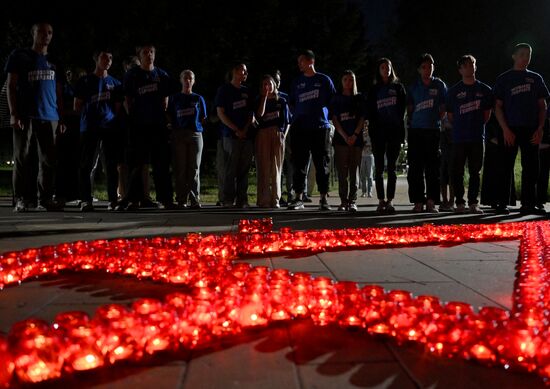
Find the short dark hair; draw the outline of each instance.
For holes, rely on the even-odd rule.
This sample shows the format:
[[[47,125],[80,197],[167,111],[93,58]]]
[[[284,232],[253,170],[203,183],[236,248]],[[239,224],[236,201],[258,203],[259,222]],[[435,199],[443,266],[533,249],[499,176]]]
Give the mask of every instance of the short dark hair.
[[[520,44],[516,44],[513,51],[513,54],[517,54],[518,51],[522,49],[527,49],[532,52],[532,48],[530,44],[526,43],[518,43]]]
[[[417,64],[417,68],[418,68],[424,63],[428,63],[433,64],[435,63],[432,55],[428,53],[423,53],[418,59]]]
[[[136,47],[136,55],[139,57],[141,51],[145,48],[153,48],[156,52],[156,48],[154,44],[148,42],[141,45],[137,46]]]
[[[113,51],[110,49],[106,47],[104,48],[100,48],[95,50],[93,53],[92,57],[94,61],[98,61],[97,60],[102,52],[105,53],[113,54]]]
[[[315,56],[314,52],[310,49],[306,49],[308,50],[303,50],[299,52],[298,57],[302,56],[306,57],[306,58],[311,60],[315,60]]]
[[[35,30],[36,30],[41,26],[45,25],[49,25],[53,29],[52,25],[49,21],[45,20],[40,20],[32,24],[30,32],[31,32],[31,36],[33,34]]]
[[[459,68],[464,65],[468,62],[470,62],[475,65],[476,61],[476,59],[473,55],[469,54],[468,54],[461,56],[457,61],[457,67]]]

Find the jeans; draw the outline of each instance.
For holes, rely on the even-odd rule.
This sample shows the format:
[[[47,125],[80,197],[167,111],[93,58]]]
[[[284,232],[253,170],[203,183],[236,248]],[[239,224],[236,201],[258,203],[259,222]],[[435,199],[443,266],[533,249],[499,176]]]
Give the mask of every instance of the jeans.
[[[375,166],[375,181],[377,196],[378,200],[384,200],[386,194],[389,201],[393,200],[395,196],[397,176],[396,173],[396,166],[400,151],[401,151],[401,141],[398,139],[378,139],[376,138],[372,140],[373,151]],[[385,158],[387,162],[387,173],[388,177],[387,184],[387,195],[384,190],[384,180],[383,175]]]
[[[175,183],[176,199],[179,204],[187,204],[188,199],[193,204],[199,203],[200,199],[200,168],[203,146],[203,140],[202,133],[187,129],[179,129],[171,131],[172,162],[173,164],[173,173],[175,176]]]
[[[469,178],[468,189],[468,205],[478,204],[478,199],[480,188],[480,173],[482,166],[484,150],[483,140],[477,142],[473,142],[453,143],[451,151],[451,182],[453,187],[457,205],[465,204],[464,197],[465,190],[464,187],[464,167],[467,160],[468,165]]]
[[[427,199],[439,203],[440,188],[439,175],[439,142],[440,132],[439,128],[433,129],[417,129],[413,128],[409,130],[408,145],[408,155],[409,169],[407,178],[409,186],[409,198],[412,203],[424,203]]]
[[[362,193],[372,193],[373,181],[374,157],[373,153],[368,155],[362,155],[361,160],[360,167],[359,172],[360,170],[360,182]]]
[[[335,155],[335,162],[338,176],[339,196],[343,204],[350,203],[354,203],[357,199],[358,182],[359,176],[358,172],[361,159],[362,148],[360,147],[334,144]],[[348,190],[348,176],[349,178],[349,193]]]
[[[231,205],[235,202],[237,206],[243,205],[248,203],[248,175],[252,160],[253,154],[253,142],[249,139],[239,139],[228,137],[223,137],[223,148],[227,156],[225,171],[224,186],[224,205]]]

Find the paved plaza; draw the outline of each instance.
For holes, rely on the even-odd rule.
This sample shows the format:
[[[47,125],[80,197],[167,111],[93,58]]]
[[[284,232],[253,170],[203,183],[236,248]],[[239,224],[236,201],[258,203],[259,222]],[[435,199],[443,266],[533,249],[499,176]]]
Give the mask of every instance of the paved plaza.
[[[427,388],[543,388],[543,383],[537,376],[491,368],[468,362],[435,357],[413,345],[398,346],[394,341],[369,337],[365,332],[314,326],[307,320],[295,320],[221,341],[208,349],[157,356],[137,364],[122,363],[115,367],[78,375],[41,387],[168,388]],[[516,211],[506,216],[498,216],[488,212],[484,215],[412,214],[401,182],[396,215],[382,216],[375,215],[376,199],[359,199],[359,213],[318,212],[315,202],[303,211],[268,211],[251,208],[247,210],[222,209],[209,204],[199,211],[160,211],[148,210],[132,213],[108,213],[104,203],[99,203],[97,212],[82,214],[75,205],[63,212],[13,214],[10,199],[0,199],[0,252],[80,240],[161,235],[170,236],[192,232],[217,233],[235,231],[238,219],[272,216],[275,230],[285,225],[297,229],[418,225],[425,223],[484,223],[537,220],[542,217],[521,216]],[[252,264],[305,272],[334,279],[355,281],[361,285],[377,283],[387,289],[404,289],[414,293],[435,295],[446,301],[465,301],[477,307],[492,306],[510,309],[518,241],[471,243],[447,247],[439,246],[327,252],[301,257],[272,256],[246,260]],[[129,303],[139,297],[161,297],[179,289],[175,286],[93,273],[80,274],[63,274],[8,287],[0,292],[0,332],[7,332],[14,323],[30,317],[52,320],[58,312],[80,310],[91,314],[101,305],[111,303]],[[339,201],[331,196],[330,203],[335,207]]]

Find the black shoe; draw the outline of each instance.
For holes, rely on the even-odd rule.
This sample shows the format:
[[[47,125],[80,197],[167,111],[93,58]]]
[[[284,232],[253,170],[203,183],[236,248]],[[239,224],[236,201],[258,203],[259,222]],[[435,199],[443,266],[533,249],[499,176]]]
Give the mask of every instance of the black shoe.
[[[127,211],[137,211],[140,209],[140,205],[139,202],[129,202],[125,208],[124,210]]]
[[[288,209],[291,210],[297,210],[304,209],[305,207],[303,201],[299,199],[293,199],[288,205]]]
[[[44,201],[40,201],[36,209],[39,211],[46,211],[50,212],[57,211],[63,211],[65,204],[65,202],[60,202],[52,200],[48,200]]]
[[[510,213],[510,212],[509,208],[505,205],[497,205],[495,209],[495,213],[500,214],[506,214],[506,215]]]
[[[159,208],[157,209],[168,210],[174,210],[178,208],[177,205],[170,201],[168,202],[159,202],[157,207]]]
[[[158,206],[159,205],[149,198],[146,197],[145,199],[141,200],[139,206],[142,208],[157,208]]]
[[[323,198],[320,199],[319,206],[319,210],[322,211],[328,211],[332,210],[332,209],[328,203],[327,199],[323,197]]]
[[[306,194],[304,194],[306,193],[302,194],[302,201],[305,203],[312,203],[312,199]]]
[[[538,215],[545,215],[546,213],[547,212],[543,209],[540,209],[534,206],[530,206],[522,205],[519,210],[520,214],[529,215],[529,214]]]

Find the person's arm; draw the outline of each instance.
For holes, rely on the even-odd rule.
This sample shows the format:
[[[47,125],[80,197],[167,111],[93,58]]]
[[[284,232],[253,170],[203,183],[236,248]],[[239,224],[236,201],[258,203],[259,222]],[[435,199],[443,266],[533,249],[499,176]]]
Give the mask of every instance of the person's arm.
[[[355,144],[356,140],[361,137],[364,129],[365,123],[365,117],[361,116],[356,127],[352,136],[348,138],[347,142],[350,146]]]
[[[503,105],[503,100],[497,98],[495,105],[495,115],[499,124],[503,131],[505,145],[510,146],[514,145],[515,141],[515,135],[510,129],[508,125],[504,114]]]
[[[74,99],[73,108],[75,112],[80,113],[81,113],[83,107],[85,102],[84,101],[83,99],[76,97]]]
[[[483,114],[484,116],[484,123],[487,124],[490,118],[492,111],[491,109],[487,109],[489,110],[485,110]]]
[[[61,134],[65,133],[67,128],[65,123],[64,122],[63,114],[64,112],[63,91],[63,86],[61,82],[56,82],[56,89],[57,105],[57,109],[59,117],[58,130]]]
[[[229,128],[234,132],[237,134],[239,131],[239,129],[231,120],[225,113],[225,109],[222,107],[218,107],[216,108],[217,114],[222,123]]]
[[[533,135],[531,139],[531,143],[536,145],[540,144],[542,139],[544,126],[547,115],[547,106],[545,98],[539,98],[537,104],[538,102],[538,125],[537,129]]]
[[[453,124],[453,118],[454,120],[453,113],[451,112],[447,112],[447,118],[450,124]]]
[[[17,96],[16,91],[18,79],[18,74],[16,73],[9,72],[7,76],[7,97],[8,105],[10,113],[10,124],[14,129],[19,130],[23,130],[23,124],[19,115],[17,108]]]

